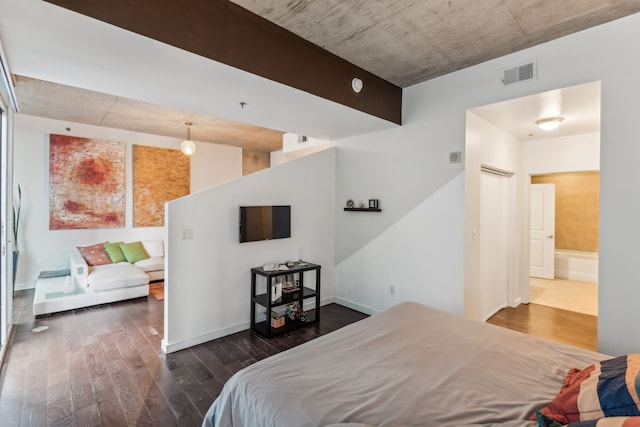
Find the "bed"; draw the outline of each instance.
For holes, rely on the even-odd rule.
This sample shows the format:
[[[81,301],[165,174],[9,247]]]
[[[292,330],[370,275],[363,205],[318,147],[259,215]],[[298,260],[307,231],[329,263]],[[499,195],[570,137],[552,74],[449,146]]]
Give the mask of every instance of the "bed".
[[[373,316],[249,366],[229,379],[205,416],[203,426],[228,427],[278,426],[422,426],[456,427],[467,426],[537,426],[530,417],[555,398],[570,368],[581,368],[612,357],[605,355],[545,340],[484,323],[469,320],[412,302],[404,302]]]

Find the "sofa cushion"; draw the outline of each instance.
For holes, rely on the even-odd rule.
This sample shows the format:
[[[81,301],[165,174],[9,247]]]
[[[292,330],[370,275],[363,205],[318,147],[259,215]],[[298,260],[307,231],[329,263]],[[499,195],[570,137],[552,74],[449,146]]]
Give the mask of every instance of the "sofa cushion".
[[[77,247],[78,250],[89,266],[94,266],[109,264],[112,262],[102,243],[92,245],[83,247]]]
[[[146,272],[148,272],[164,270],[164,257],[151,257],[146,259],[135,262],[134,265],[139,268]]]
[[[93,268],[88,277],[88,283],[90,288],[96,292],[105,291],[120,288],[132,287],[149,284],[149,278],[145,272],[129,263],[122,262],[120,263],[97,266]]]
[[[142,243],[147,253],[151,257],[164,257],[164,245],[163,240],[143,240]]]
[[[119,263],[117,262],[127,261],[119,245],[125,242],[105,242],[104,247],[110,258],[113,263]]]
[[[134,263],[140,260],[150,258],[146,251],[144,247],[140,241],[135,242],[127,243],[120,243],[119,245],[126,259],[130,263]]]

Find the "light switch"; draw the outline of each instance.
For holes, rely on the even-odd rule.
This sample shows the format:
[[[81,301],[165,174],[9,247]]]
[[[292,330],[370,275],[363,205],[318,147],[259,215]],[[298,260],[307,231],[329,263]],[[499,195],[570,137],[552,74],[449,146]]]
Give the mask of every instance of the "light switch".
[[[193,239],[193,228],[190,226],[183,226],[182,230],[181,239],[185,240],[188,239]]]

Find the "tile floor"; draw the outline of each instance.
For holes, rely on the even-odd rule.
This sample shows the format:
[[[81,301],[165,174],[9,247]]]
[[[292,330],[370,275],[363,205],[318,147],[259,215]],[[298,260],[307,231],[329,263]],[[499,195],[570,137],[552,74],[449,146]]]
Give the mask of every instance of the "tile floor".
[[[530,302],[533,303],[580,313],[597,316],[598,304],[598,284],[561,279],[556,279],[552,280],[530,277]]]

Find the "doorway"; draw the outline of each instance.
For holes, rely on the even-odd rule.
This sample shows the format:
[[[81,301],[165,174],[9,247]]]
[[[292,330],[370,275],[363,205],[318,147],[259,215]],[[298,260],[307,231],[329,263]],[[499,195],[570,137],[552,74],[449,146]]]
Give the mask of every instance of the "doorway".
[[[552,214],[555,225],[552,251],[554,259],[553,266],[549,275],[540,274],[534,267],[538,260],[532,233],[530,257],[531,266],[530,275],[530,302],[581,313],[597,316],[598,257],[599,189],[600,175],[598,171],[582,171],[577,172],[551,173],[531,176],[531,190],[530,221],[532,230],[536,228],[539,204],[538,190],[547,186],[553,186],[556,191],[554,208],[549,212],[551,206],[547,206],[547,215]]]
[[[464,304],[465,316],[481,320],[484,314],[484,291],[480,278],[480,269],[484,250],[478,241],[484,234],[479,219],[481,212],[480,165],[491,164],[514,172],[511,189],[515,203],[510,212],[509,220],[513,222],[513,246],[510,250],[508,264],[512,271],[507,292],[507,303],[511,308],[530,301],[530,223],[530,176],[559,172],[599,170],[600,158],[600,123],[601,85],[598,81],[555,90],[478,107],[467,110],[465,150],[465,257]],[[538,128],[535,121],[547,116],[565,116],[561,126],[551,132]]]

